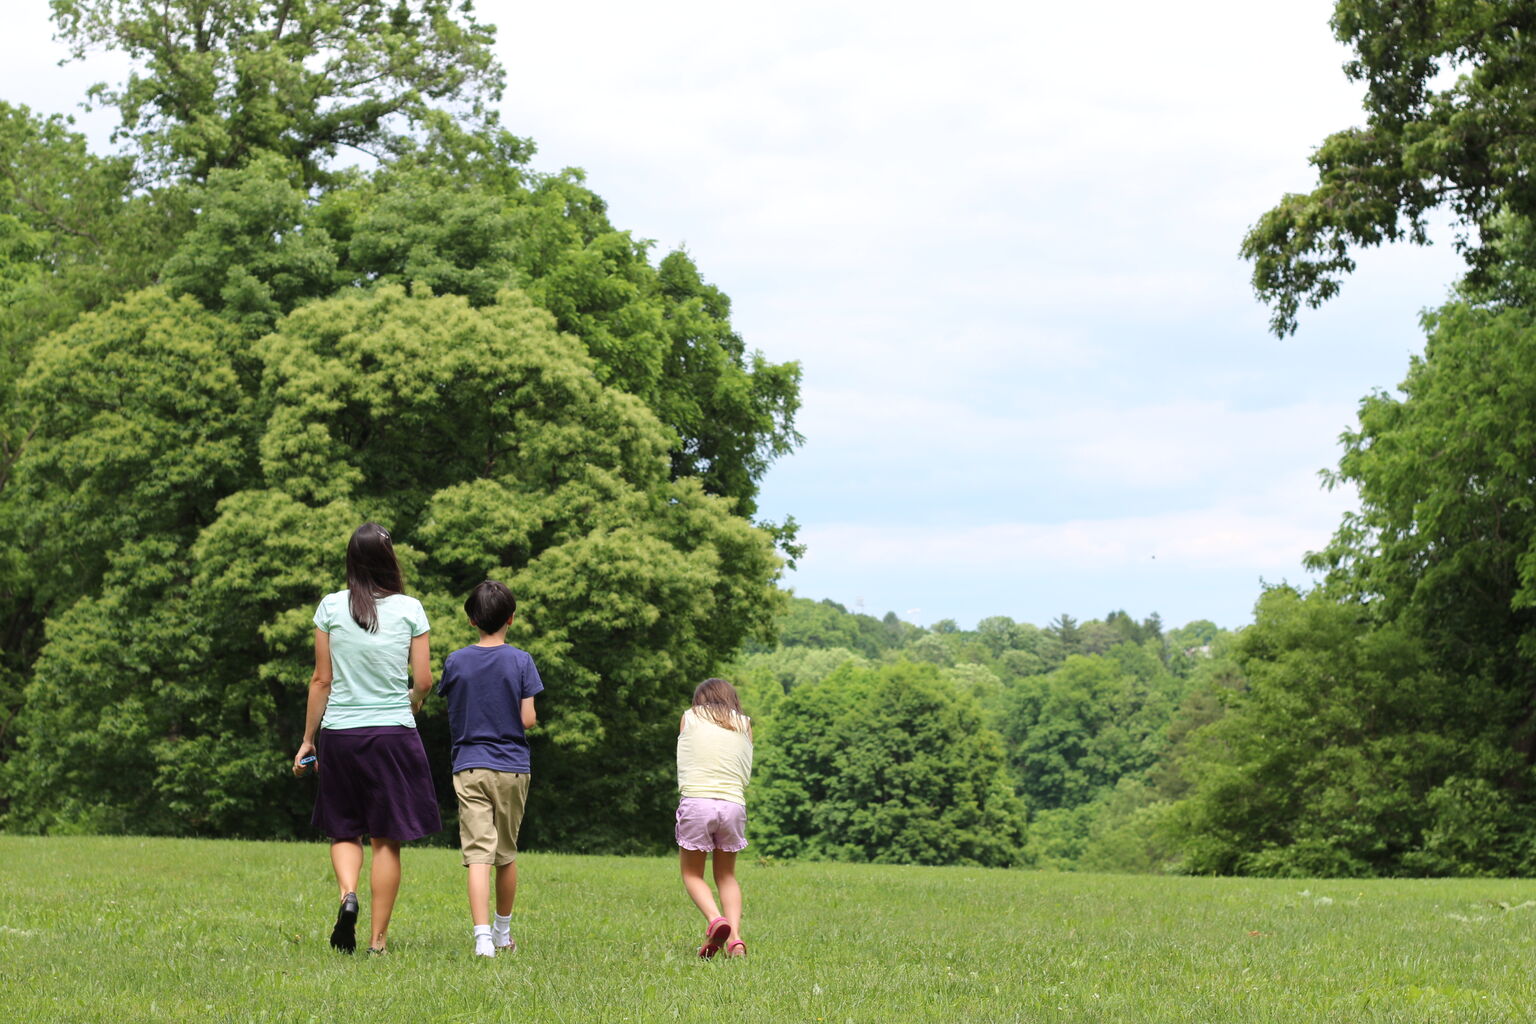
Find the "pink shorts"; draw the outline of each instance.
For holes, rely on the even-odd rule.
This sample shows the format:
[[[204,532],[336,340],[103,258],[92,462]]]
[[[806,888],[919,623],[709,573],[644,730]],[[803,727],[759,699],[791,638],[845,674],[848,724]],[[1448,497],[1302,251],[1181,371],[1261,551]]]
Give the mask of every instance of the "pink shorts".
[[[744,805],[730,801],[717,799],[684,797],[679,802],[676,814],[675,838],[678,846],[689,850],[735,852],[744,849],[748,844],[745,834],[746,810]]]

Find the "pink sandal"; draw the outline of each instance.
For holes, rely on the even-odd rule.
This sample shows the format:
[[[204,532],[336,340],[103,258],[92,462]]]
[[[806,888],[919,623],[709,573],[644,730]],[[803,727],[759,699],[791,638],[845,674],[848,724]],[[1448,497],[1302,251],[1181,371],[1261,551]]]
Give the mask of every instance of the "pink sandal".
[[[731,927],[728,921],[722,917],[717,917],[709,922],[707,927],[705,943],[698,951],[698,957],[706,959],[714,957],[729,937],[731,932]]]
[[[745,957],[747,954],[747,948],[745,943],[739,939],[730,941],[726,947],[726,955],[729,957]]]

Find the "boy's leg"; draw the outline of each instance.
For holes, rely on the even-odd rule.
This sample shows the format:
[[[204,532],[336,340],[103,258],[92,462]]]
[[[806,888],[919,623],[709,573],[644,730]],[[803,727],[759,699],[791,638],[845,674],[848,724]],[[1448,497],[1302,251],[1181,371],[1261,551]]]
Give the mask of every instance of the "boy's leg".
[[[491,865],[484,863],[474,863],[466,866],[468,895],[473,925],[487,927],[490,923],[489,898],[489,880]]]
[[[340,892],[339,899],[357,891],[363,860],[363,850],[360,839],[333,840],[331,846],[331,856],[333,868]]]
[[[514,904],[517,886],[517,867],[515,861],[502,865],[498,865],[496,869],[496,913],[503,917],[510,915]]]
[[[743,899],[739,883],[735,875],[737,853],[718,850],[713,853],[713,873],[723,915],[731,924],[731,935],[733,939],[742,939],[741,920],[743,905]]]
[[[495,816],[491,786],[494,774],[484,769],[467,769],[454,774],[453,781],[459,808],[460,845],[465,868],[472,923],[477,926],[489,926],[489,873],[496,849]]]
[[[493,923],[492,939],[498,949],[513,949],[515,945],[510,934],[510,917],[515,899],[518,877],[516,864],[517,840],[526,805],[530,781],[529,773],[499,772],[494,775],[494,799],[496,842],[496,916]]]
[[[370,947],[374,949],[385,949],[387,941],[387,931],[401,880],[400,842],[385,838],[372,838],[371,843],[373,856],[370,874],[370,910],[372,935]]]
[[[721,916],[713,894],[703,874],[707,856],[706,852],[684,848],[680,848],[680,865],[684,887],[690,897],[704,916],[707,922]]]

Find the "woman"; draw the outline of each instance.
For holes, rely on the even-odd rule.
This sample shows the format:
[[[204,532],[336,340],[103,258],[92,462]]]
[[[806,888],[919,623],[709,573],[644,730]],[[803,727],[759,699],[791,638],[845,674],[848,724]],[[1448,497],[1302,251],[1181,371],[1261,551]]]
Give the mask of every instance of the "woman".
[[[304,739],[294,759],[294,774],[303,774],[305,758],[315,755],[319,782],[312,823],[331,839],[331,858],[342,900],[329,943],[336,949],[351,954],[356,946],[357,888],[363,862],[363,835],[372,842],[370,954],[385,952],[389,921],[400,883],[400,844],[439,831],[441,822],[425,753],[413,719],[431,688],[428,622],[419,600],[403,594],[402,576],[389,533],[376,523],[365,523],[353,533],[346,551],[347,589],[325,596],[315,614],[315,666],[309,691]]]

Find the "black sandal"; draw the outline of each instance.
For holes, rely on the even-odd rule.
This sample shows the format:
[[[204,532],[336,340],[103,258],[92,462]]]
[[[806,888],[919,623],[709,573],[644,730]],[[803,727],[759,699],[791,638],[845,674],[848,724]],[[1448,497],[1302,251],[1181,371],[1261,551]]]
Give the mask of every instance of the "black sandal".
[[[356,943],[355,926],[359,911],[358,900],[355,892],[346,894],[342,899],[335,925],[330,937],[330,947],[344,953],[351,954],[355,952]]]

